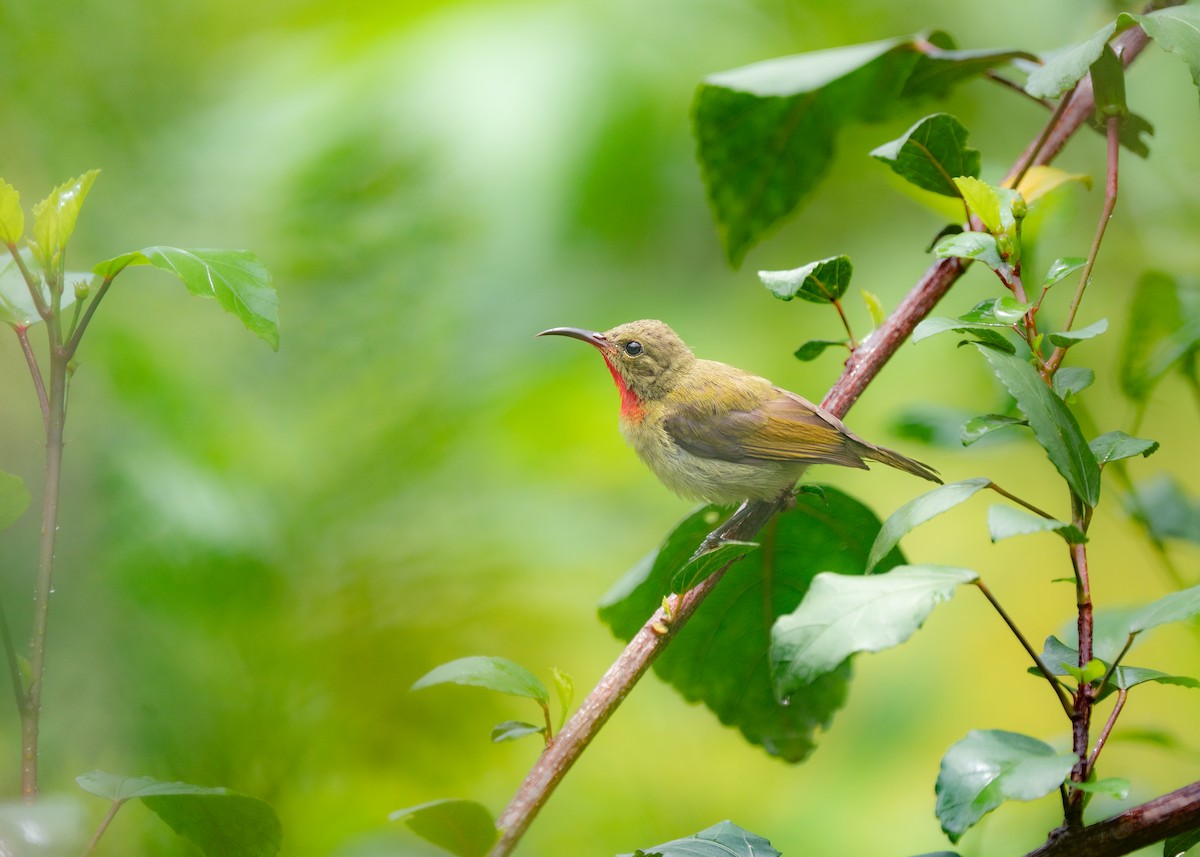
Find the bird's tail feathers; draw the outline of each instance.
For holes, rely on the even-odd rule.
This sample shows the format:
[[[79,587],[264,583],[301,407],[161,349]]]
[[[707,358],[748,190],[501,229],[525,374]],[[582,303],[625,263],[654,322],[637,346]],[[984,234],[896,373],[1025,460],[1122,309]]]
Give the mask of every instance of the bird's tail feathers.
[[[871,446],[867,452],[866,457],[942,485],[943,481],[939,476],[936,470],[923,463],[886,448]]]

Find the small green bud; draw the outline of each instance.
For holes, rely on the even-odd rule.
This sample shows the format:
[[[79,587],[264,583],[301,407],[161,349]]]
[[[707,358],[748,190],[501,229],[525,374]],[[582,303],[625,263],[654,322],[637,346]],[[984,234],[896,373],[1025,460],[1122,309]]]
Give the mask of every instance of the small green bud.
[[[82,301],[86,299],[90,292],[90,282],[85,280],[76,283],[74,287],[74,293],[77,301]]]

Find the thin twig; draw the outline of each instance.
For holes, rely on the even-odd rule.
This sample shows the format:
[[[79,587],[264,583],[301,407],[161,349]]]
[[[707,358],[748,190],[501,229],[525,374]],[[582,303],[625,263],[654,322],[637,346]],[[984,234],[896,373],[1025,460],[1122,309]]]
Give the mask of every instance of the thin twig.
[[[1030,503],[1012,494],[994,482],[990,482],[986,487],[1014,502],[1045,519],[1050,520],[1056,520],[1054,516],[1044,511]]]
[[[41,370],[28,337],[28,327],[24,325],[13,326],[29,368],[35,388],[43,420],[44,430],[48,433],[50,416],[47,395]]]
[[[114,277],[110,276],[104,279],[96,294],[89,303],[82,319],[75,326],[70,339],[66,346],[67,352],[70,357],[74,357],[81,339],[95,312],[112,283]]]
[[[1105,745],[1118,718],[1126,702],[1128,692],[1126,688],[1119,688],[1117,700],[1099,736],[1087,763],[1087,768],[1089,775],[1095,768],[1097,758]]]
[[[36,309],[43,320],[48,320],[50,316],[50,305],[45,301],[40,288],[40,280],[28,267],[25,263],[16,244],[6,244],[7,248],[21,273]]]
[[[81,857],[88,857],[94,850],[101,837],[105,832],[120,808],[124,804],[125,800],[121,799],[113,800],[106,814],[97,829],[92,836],[81,853]]]

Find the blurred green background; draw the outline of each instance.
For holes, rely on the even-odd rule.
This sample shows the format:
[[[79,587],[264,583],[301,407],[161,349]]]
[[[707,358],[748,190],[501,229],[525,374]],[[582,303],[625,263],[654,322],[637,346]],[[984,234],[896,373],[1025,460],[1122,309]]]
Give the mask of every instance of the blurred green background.
[[[78,801],[89,832],[105,809],[72,781],[92,768],[229,787],[271,802],[284,822],[284,855],[355,857],[435,853],[386,814],[435,797],[473,797],[499,813],[537,755],[534,740],[491,746],[487,732],[496,721],[536,716],[530,705],[465,688],[407,691],[433,665],[471,653],[509,656],[544,676],[559,666],[586,692],[622,648],[594,618],[598,598],[690,509],[645,472],[616,432],[616,397],[598,357],[580,345],[532,338],[550,325],[606,327],[641,316],[667,318],[702,355],[737,363],[818,400],[841,369],[833,351],[811,365],[790,356],[804,339],[839,335],[831,311],[772,299],[753,274],[847,252],[860,285],[893,307],[928,263],[924,250],[942,223],[908,198],[868,150],[897,136],[922,113],[843,134],[835,169],[806,208],[734,272],[724,264],[693,156],[688,114],[694,89],[705,74],[766,58],[944,27],[964,46],[1045,50],[1089,36],[1114,10],[1085,0],[810,4],[777,0],[580,0],[576,2],[198,2],[0,3],[0,172],[31,204],[64,179],[101,167],[70,251],[74,268],[146,245],[253,248],[279,287],[282,345],[278,354],[163,274],[141,268],[120,277],[84,343],[69,416],[64,508],[45,700],[44,788]],[[972,728],[1010,728],[1068,746],[1066,724],[1048,692],[1025,674],[1025,656],[977,593],[963,591],[905,648],[858,660],[850,700],[808,764],[786,767],[649,677],[637,688],[543,812],[520,849],[525,855],[612,854],[676,838],[730,817],[789,854],[909,854],[947,848],[932,810],[940,754]],[[1131,103],[1156,126],[1151,160],[1124,159],[1121,202],[1081,323],[1107,315],[1115,332],[1074,352],[1100,373],[1084,400],[1104,431],[1131,425],[1112,373],[1129,294],[1139,270],[1200,271],[1200,112],[1184,65],[1151,46],[1129,81]],[[904,348],[848,418],[859,434],[930,461],[950,479],[992,474],[1028,499],[1065,516],[1065,496],[1042,452],[1025,443],[962,452],[923,449],[889,430],[904,407],[929,402],[981,414],[1003,403],[981,362],[945,337]],[[981,500],[908,537],[909,557],[977,568],[1034,641],[1058,630],[1074,610],[1066,553],[1048,536],[989,545]],[[1197,778],[1200,693],[1149,685],[1135,692],[1122,726],[1178,739],[1166,749],[1150,739],[1113,745],[1102,773],[1133,778],[1135,801]],[[1153,599],[1170,585],[1111,493],[1093,527],[1094,588],[1103,605]],[[995,181],[1040,125],[1041,108],[993,84],[972,82],[944,106],[968,126]],[[0,465],[40,492],[40,419],[15,336],[0,337]],[[1141,431],[1164,444],[1134,475],[1169,472],[1196,491],[1195,411],[1185,386],[1172,380],[1158,390]],[[1003,807],[964,840],[963,855],[1008,855],[1033,847],[1056,822],[1057,800]],[[33,512],[0,537],[3,600],[24,640],[38,522]],[[1035,264],[1086,253],[1101,195],[1077,190],[1061,195]],[[121,812],[98,854],[195,854],[140,805]],[[819,472],[885,516],[924,488],[902,473]],[[1138,649],[1137,664],[1183,673],[1200,671],[1196,636],[1168,627]],[[0,705],[0,785],[13,795],[19,775],[16,713]],[[1084,132],[1059,165],[1096,175],[1103,169],[1103,140]],[[956,315],[996,290],[985,272],[973,270],[941,308]],[[1173,546],[1187,582],[1196,582],[1196,550]],[[849,313],[861,335],[870,319],[854,288]]]

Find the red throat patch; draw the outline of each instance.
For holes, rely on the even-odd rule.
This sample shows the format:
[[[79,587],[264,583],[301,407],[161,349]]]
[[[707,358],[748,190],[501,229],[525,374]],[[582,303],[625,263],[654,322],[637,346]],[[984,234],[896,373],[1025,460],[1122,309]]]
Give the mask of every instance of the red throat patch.
[[[620,414],[622,419],[640,422],[645,414],[640,400],[634,392],[630,390],[623,378],[615,368],[607,355],[602,355],[608,368],[619,391],[621,403]]]

